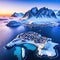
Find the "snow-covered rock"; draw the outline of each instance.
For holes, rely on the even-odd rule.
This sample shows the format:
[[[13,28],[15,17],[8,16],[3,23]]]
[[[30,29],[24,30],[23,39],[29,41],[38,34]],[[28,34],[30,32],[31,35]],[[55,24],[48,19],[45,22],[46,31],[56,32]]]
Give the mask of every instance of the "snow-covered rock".
[[[58,44],[51,41],[47,41],[49,42],[46,42],[43,49],[39,50],[38,54],[42,56],[45,55],[47,55],[48,57],[51,56],[49,57],[53,56],[52,57],[57,55],[55,49],[54,48],[57,44],[58,46]]]
[[[24,14],[22,13],[17,13],[15,11],[12,15],[12,17],[23,17]]]
[[[17,27],[21,25],[21,23],[19,22],[14,21],[10,21],[7,25],[9,27]]]

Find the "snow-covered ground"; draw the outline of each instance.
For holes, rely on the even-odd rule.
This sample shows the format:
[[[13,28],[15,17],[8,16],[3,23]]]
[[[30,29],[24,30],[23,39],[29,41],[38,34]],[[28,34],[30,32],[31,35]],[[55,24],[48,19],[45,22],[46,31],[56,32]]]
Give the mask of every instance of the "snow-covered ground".
[[[37,52],[38,56],[48,55],[46,56],[51,57],[53,57],[57,55],[57,53],[54,48],[57,44],[58,46],[58,43],[51,42],[53,41],[49,38],[48,37],[48,41],[47,39],[45,43],[35,43],[35,42],[31,40],[32,41],[27,40],[26,39],[23,43],[20,38],[18,38],[14,40],[7,44],[6,46],[10,48],[14,46],[15,45],[19,45],[20,47],[21,44],[25,44],[26,43],[36,45],[34,46],[38,47],[37,51],[38,49],[38,54]],[[22,49],[23,50],[22,54],[23,56],[22,57],[26,56],[25,55],[25,51],[26,50]],[[29,46],[28,49],[30,48]],[[50,39],[50,40],[49,41],[49,39]],[[26,44],[26,46],[27,46],[27,45]],[[23,48],[24,48],[24,47],[23,46]],[[32,47],[32,49],[33,49],[33,48]]]
[[[38,55],[42,55],[40,56],[45,55],[46,55],[51,57],[56,56],[56,52],[54,48],[57,44],[58,46],[58,44],[51,41],[49,41],[45,43],[44,46],[44,48],[47,50],[41,49],[39,50]]]
[[[40,24],[44,25],[55,26],[56,26],[60,25],[58,22],[59,22],[59,19],[55,18],[51,18],[45,17],[39,18],[33,17],[29,19],[23,19],[19,21],[23,24],[37,24],[42,25]]]

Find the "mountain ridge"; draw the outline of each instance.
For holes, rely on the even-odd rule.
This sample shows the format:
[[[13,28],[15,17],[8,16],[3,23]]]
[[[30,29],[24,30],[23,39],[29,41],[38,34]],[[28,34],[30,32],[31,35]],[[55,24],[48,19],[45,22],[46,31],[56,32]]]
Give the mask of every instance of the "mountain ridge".
[[[46,17],[50,18],[51,17],[56,18],[56,16],[55,12],[51,9],[49,9],[45,7],[43,7],[39,9],[36,7],[31,8],[33,9],[28,10],[25,14],[21,13],[21,14],[23,18],[26,17],[30,18],[33,17],[37,17],[35,18],[42,17]],[[20,13],[16,13],[16,12],[11,15],[14,17],[20,17]]]

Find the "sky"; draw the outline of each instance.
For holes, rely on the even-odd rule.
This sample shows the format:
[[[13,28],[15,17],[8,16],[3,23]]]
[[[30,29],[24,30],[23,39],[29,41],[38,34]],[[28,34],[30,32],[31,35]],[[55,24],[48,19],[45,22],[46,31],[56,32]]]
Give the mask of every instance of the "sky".
[[[60,9],[60,0],[0,0],[0,16],[4,16],[7,15],[7,16],[11,15],[15,12],[19,12],[17,13],[23,12],[24,13],[34,7],[37,7],[38,9],[44,7],[48,7],[46,8],[58,10]]]

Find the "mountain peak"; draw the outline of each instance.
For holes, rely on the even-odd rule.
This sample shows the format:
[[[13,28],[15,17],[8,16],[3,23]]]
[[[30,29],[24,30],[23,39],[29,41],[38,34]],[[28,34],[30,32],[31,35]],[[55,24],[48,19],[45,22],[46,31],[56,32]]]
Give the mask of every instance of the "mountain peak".
[[[56,18],[56,16],[53,10],[51,9],[49,9],[45,7],[43,7],[38,10],[38,9],[39,8],[35,7],[25,13],[24,17],[28,16],[28,18],[34,17],[33,16],[38,18],[39,17],[49,17],[50,18],[51,17]]]
[[[12,17],[23,17],[23,15],[25,14],[21,13],[14,12],[12,15]]]
[[[31,8],[33,9],[28,10],[25,14],[21,13],[19,13],[13,12],[15,13],[11,16],[16,17],[21,17],[19,16],[31,18],[32,17],[37,17],[35,18],[44,17],[52,18],[50,17],[56,18],[55,12],[51,9],[49,9],[45,7],[43,7],[38,10],[38,8],[36,7]]]
[[[45,7],[41,8],[40,8],[38,12],[37,17],[43,17],[41,16],[46,17],[54,17],[55,19],[56,16],[53,10],[51,9],[49,9]]]
[[[38,8],[36,7],[35,7],[31,9],[31,11],[34,15],[35,14],[38,12]]]
[[[37,12],[38,14],[38,9],[39,8],[35,7],[25,13],[24,17],[28,16],[28,18],[35,16],[36,17]]]

